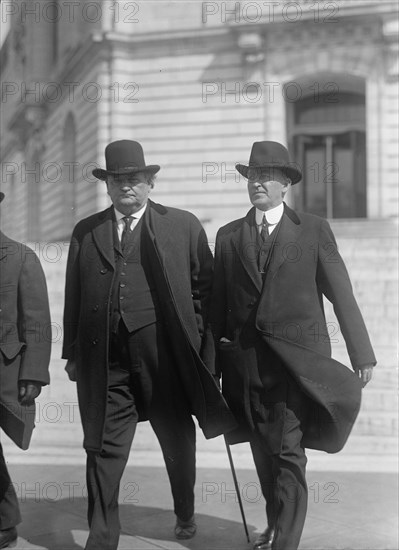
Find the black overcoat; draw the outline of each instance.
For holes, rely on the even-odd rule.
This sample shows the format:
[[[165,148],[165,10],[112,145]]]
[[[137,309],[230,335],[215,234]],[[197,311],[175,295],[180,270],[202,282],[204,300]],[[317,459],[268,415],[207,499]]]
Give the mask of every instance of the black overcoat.
[[[258,270],[258,248],[253,238],[254,208],[249,211],[246,217],[232,222],[220,229],[216,240],[214,284],[210,317],[216,343],[224,336],[232,342],[218,345],[217,368],[222,371],[223,392],[232,410],[244,428],[244,439],[253,427],[253,411],[263,407],[261,402],[254,403],[254,393],[251,389],[260,381],[254,379],[259,368],[257,352],[246,337],[248,326],[252,326],[287,370],[310,399],[311,409],[303,440],[304,446],[335,453],[343,447],[360,408],[361,390],[360,380],[349,368],[331,358],[330,333],[336,338],[344,338],[352,366],[360,366],[376,362],[365,325],[353,294],[351,283],[328,222],[320,217],[295,212],[284,204],[284,213],[271,247],[264,282]],[[277,395],[272,410],[267,412],[272,421],[269,429],[281,429],[281,423],[275,420],[285,412]],[[332,302],[339,326],[332,324],[327,327],[323,306],[323,295]],[[243,431],[229,434],[231,443],[242,440]]]
[[[235,423],[218,387],[206,365],[208,351],[204,336],[204,318],[211,287],[213,262],[204,230],[195,216],[188,212],[163,206],[149,201],[143,220],[142,237],[148,249],[148,255],[156,287],[159,295],[162,314],[173,350],[177,368],[192,410],[207,438],[215,437],[232,428]],[[114,214],[111,207],[79,222],[73,231],[67,265],[65,297],[63,358],[76,360],[78,397],[84,433],[84,446],[87,450],[96,451],[101,450],[107,401],[107,388],[111,293],[115,271],[115,255],[113,234]]]
[[[51,346],[51,325],[46,280],[38,257],[29,247],[10,239],[0,232],[0,402],[0,426],[19,447],[26,450],[29,446],[35,419],[35,406],[20,406],[18,399],[18,381],[23,380],[31,380],[45,385],[49,383],[49,365]]]

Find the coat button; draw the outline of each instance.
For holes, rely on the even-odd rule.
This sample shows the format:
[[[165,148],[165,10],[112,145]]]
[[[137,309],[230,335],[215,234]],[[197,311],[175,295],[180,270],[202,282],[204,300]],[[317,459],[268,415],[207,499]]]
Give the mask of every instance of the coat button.
[[[124,283],[120,283],[120,287],[123,288],[127,285]]]
[[[101,269],[100,273],[102,274],[106,274],[108,271],[108,269],[104,268],[102,269]]]
[[[97,306],[96,304],[92,309],[93,312],[97,312],[99,308],[98,304]]]
[[[97,345],[99,341],[97,338],[93,340],[92,343],[93,345]]]

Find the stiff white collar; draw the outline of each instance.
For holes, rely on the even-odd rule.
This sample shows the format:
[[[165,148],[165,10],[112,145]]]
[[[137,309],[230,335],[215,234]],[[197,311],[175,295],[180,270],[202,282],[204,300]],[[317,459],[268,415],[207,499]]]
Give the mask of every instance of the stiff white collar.
[[[284,203],[278,204],[278,206],[266,211],[263,211],[256,208],[256,222],[258,226],[262,224],[263,216],[264,214],[266,217],[266,221],[271,225],[277,225],[283,215],[284,211]]]
[[[147,206],[147,202],[142,208],[133,214],[130,215],[136,220],[139,221],[144,214]],[[114,207],[114,210],[117,223],[125,223],[121,220],[126,216],[120,212]]]

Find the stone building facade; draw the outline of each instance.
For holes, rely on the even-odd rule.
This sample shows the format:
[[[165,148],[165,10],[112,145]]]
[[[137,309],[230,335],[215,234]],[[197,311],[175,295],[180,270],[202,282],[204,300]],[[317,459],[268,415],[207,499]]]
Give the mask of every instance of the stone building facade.
[[[398,26],[396,1],[342,0],[332,2],[286,1],[262,2],[149,2],[41,0],[29,3],[18,0],[7,9],[12,28],[1,50],[2,61],[1,186],[10,199],[2,217],[3,228],[21,240],[67,240],[76,221],[106,205],[103,186],[90,175],[94,165],[103,165],[104,146],[113,139],[128,138],[142,141],[149,161],[162,165],[153,199],[194,211],[214,235],[215,227],[244,212],[247,204],[245,183],[233,169],[236,162],[247,161],[253,140],[272,139],[286,143],[305,174],[303,183],[295,188],[290,199],[295,207],[331,218],[354,218],[377,219],[397,216],[398,206]]]

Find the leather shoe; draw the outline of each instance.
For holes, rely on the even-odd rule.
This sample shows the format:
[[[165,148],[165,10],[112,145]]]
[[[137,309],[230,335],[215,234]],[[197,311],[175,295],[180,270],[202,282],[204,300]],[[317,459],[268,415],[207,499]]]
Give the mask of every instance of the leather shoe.
[[[16,546],[17,538],[18,538],[17,531],[15,527],[13,527],[8,529],[0,530],[0,549],[13,547]]]
[[[176,538],[182,540],[191,539],[195,535],[197,527],[195,521],[194,514],[189,520],[185,521],[181,520],[180,518],[176,516],[176,523],[174,531]]]
[[[254,543],[253,550],[270,550],[272,549],[272,545],[275,533],[275,531],[273,527],[267,527]]]

